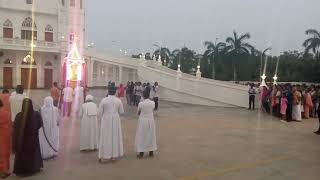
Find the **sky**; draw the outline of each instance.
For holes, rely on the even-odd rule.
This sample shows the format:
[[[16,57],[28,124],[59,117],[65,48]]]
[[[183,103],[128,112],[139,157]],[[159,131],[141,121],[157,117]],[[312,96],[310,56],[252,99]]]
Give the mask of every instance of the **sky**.
[[[272,55],[279,55],[281,51],[290,50],[303,50],[302,43],[308,37],[304,34],[306,30],[312,28],[320,30],[320,0],[86,0],[86,38],[89,43],[93,42],[97,48],[109,50],[115,52],[120,53],[120,49],[128,51],[128,54],[152,52],[157,48],[153,44],[157,44],[162,47],[167,47],[172,50],[186,46],[201,54],[205,48],[202,44],[206,41],[224,41],[228,36],[232,36],[234,30],[240,34],[249,32],[251,35],[250,43],[260,50],[262,50],[268,47],[272,47]]]

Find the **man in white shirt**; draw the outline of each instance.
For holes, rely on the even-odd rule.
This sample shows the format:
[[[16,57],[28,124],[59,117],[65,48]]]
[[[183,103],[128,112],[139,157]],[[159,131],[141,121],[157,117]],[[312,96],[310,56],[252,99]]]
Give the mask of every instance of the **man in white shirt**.
[[[155,109],[153,110],[157,111],[158,110],[159,102],[158,104],[159,98],[159,93],[160,89],[158,85],[158,82],[155,82],[153,88],[152,87],[153,94],[152,92],[153,96],[153,99],[155,103]]]
[[[18,85],[16,88],[16,92],[11,95],[9,100],[10,104],[11,112],[11,119],[13,123],[14,121],[16,116],[20,111],[21,113],[22,108],[22,104],[24,99],[28,97],[24,94],[24,89],[23,85]]]
[[[70,86],[69,83],[67,83],[67,87],[64,88],[63,91],[64,109],[63,107],[63,117],[65,117],[65,113],[67,112],[67,116],[70,117],[71,113],[72,104],[73,98],[73,90]]]

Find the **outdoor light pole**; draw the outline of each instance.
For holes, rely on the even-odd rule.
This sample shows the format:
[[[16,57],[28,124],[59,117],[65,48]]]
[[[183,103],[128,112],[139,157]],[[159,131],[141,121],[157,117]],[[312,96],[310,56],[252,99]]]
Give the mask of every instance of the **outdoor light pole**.
[[[177,72],[181,73],[181,68],[180,70],[181,66],[181,52],[179,52],[178,66]]]
[[[158,44],[154,44],[152,45],[158,48],[159,48],[159,57],[161,57],[161,48],[162,50],[161,46],[158,45]]]
[[[277,75],[279,63],[281,55],[281,52],[280,55],[277,59],[276,67],[275,74],[273,78],[274,80],[273,84],[276,85],[277,83],[277,79],[278,79]]]
[[[202,78],[201,77],[200,64],[201,56],[199,56],[197,68],[196,74],[196,78],[198,79]]]
[[[270,46],[269,48],[267,48],[263,51],[261,55],[260,68],[260,76],[261,78],[263,74],[262,74],[262,70],[263,58],[264,54],[268,51],[272,49],[271,48]],[[263,72],[265,74],[266,63],[265,62],[264,72]]]

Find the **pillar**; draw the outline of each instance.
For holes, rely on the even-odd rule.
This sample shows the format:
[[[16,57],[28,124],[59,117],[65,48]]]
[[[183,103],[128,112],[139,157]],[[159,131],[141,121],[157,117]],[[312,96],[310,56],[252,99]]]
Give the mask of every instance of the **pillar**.
[[[102,83],[107,84],[108,80],[108,66],[107,65],[103,65],[103,72],[104,70],[103,78],[104,76],[103,80],[104,82]]]
[[[15,78],[15,86],[22,84],[21,83],[21,68],[19,64],[19,60],[16,61],[15,74],[16,74],[14,80]]]
[[[1,79],[0,77],[0,83],[0,87],[3,87],[3,71],[3,67],[4,66],[0,65],[0,76],[1,78],[2,77]]]
[[[35,57],[34,58],[37,63],[38,63],[37,66],[36,66],[32,68],[36,68],[37,72],[37,88],[42,88],[44,87],[43,83],[44,85],[44,79],[43,77],[44,73],[43,69],[44,64],[43,60],[44,62],[45,58]]]
[[[116,66],[114,65],[112,65],[112,74],[113,74],[112,78],[113,76],[112,81],[116,82],[114,81],[116,81],[116,74],[117,76],[116,71]]]
[[[93,87],[93,74],[94,60],[93,61],[92,57],[90,57],[89,61],[88,64],[89,62],[88,71],[88,85],[89,87]]]
[[[122,82],[123,72],[123,67],[121,66],[119,66],[119,84],[123,83]]]

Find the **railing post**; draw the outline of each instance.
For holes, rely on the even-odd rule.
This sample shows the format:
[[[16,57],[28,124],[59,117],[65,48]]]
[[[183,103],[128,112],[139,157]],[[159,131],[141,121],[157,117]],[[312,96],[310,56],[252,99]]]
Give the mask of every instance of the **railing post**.
[[[196,77],[198,80],[201,79],[201,74],[202,74],[200,70],[200,65],[198,65],[197,68]]]

